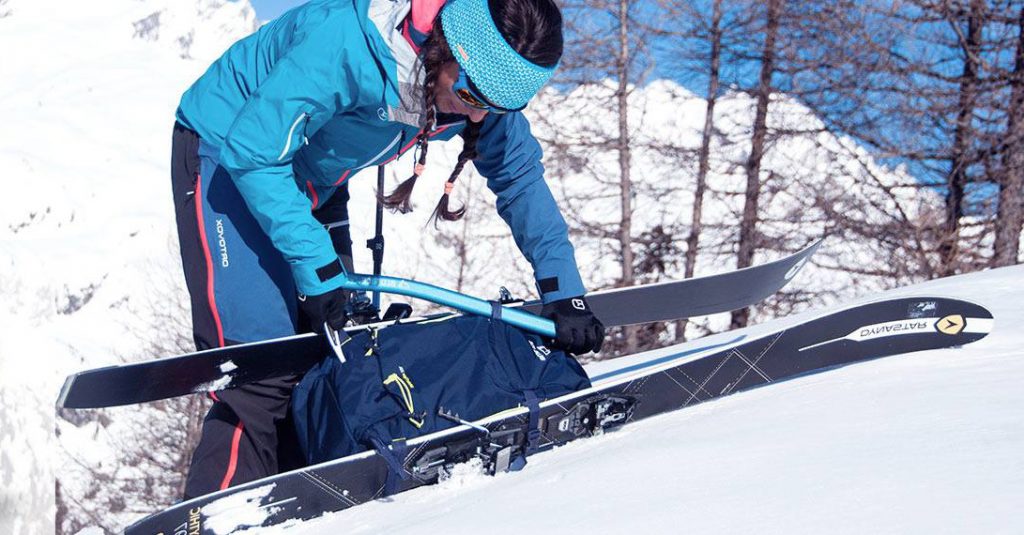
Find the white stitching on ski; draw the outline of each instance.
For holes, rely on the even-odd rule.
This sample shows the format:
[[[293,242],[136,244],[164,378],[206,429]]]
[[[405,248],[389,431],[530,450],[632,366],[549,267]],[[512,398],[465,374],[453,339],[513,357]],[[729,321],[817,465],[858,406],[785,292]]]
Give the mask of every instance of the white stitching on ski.
[[[299,474],[319,488],[339,499],[340,501],[348,503],[352,507],[360,504],[356,501],[344,494],[344,490],[336,486],[326,479],[311,471],[300,471]]]
[[[758,364],[763,357],[772,349],[777,342],[789,329],[785,329],[777,334],[771,342],[764,348],[753,362],[754,365]],[[749,370],[747,370],[738,377],[733,384],[729,386],[727,390],[731,393],[731,392],[739,382],[743,380]],[[773,382],[773,380],[762,373],[762,376],[769,382]],[[738,353],[737,348],[734,348],[733,351]]]
[[[742,378],[750,369],[754,371],[768,382],[772,382],[773,380],[767,374],[757,367],[757,363],[751,361],[737,349],[734,349],[733,352],[734,353],[749,366],[749,370],[745,371],[740,377]]]
[[[674,378],[665,370],[664,375],[666,376],[673,382],[676,384],[688,394],[690,395],[691,400],[694,394],[681,383]]]

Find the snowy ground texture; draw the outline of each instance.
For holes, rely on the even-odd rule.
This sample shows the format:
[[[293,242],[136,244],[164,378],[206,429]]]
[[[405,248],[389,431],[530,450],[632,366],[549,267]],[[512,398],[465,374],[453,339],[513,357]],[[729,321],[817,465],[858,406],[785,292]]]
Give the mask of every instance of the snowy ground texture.
[[[343,533],[648,533],[713,532],[738,533],[1024,533],[1024,373],[1024,266],[934,281],[880,295],[938,295],[965,298],[990,308],[996,319],[994,334],[965,348],[922,352],[887,358],[765,387],[641,422],[602,437],[584,440],[533,457],[525,471],[490,477],[470,472],[443,483],[272,532],[294,534]],[[600,363],[588,369],[592,375],[624,363]],[[745,331],[752,334],[779,324],[773,322]]]
[[[1024,531],[1016,504],[1024,503],[1020,451],[1024,451],[1020,408],[1022,365],[1017,362],[1024,271],[1019,268],[935,283],[920,290],[973,298],[991,307],[998,319],[996,334],[967,350],[894,358],[767,388],[643,423],[601,439],[582,442],[534,459],[526,472],[488,479],[470,474],[447,483],[293,528],[296,532],[511,532],[515,531],[620,533],[627,527],[667,533],[711,527],[729,531]],[[0,166],[5,194],[0,197],[0,521],[0,534],[52,532],[54,515],[54,474],[61,474],[66,495],[87,495],[96,482],[69,475],[68,451],[96,466],[113,461],[105,442],[132,423],[122,418],[103,436],[87,436],[95,427],[68,426],[58,445],[51,406],[63,379],[70,372],[138,357],[151,336],[152,306],[185,295],[176,253],[167,169],[171,116],[181,93],[229,43],[253,30],[256,21],[246,0],[108,0],[98,3],[63,0],[0,0],[0,50],[9,51],[0,62],[0,115],[9,127],[0,130]],[[388,273],[455,287],[451,259],[454,248],[424,240],[424,222],[459,147],[445,144],[431,150],[430,187],[418,187],[416,216],[388,218]],[[665,100],[686,90],[664,81],[632,93],[638,117],[665,119],[640,129],[650,136],[693,141],[703,122],[702,100]],[[496,240],[483,216],[500,225],[494,212],[480,205],[471,211],[476,229],[489,229],[473,239],[480,273],[464,289],[476,295],[492,295],[495,265],[506,266],[500,275],[519,294],[515,281],[528,279],[504,229]],[[353,182],[353,221],[358,244],[372,226],[372,169],[371,175]],[[750,99],[734,94],[717,105],[730,136],[739,140],[750,122]],[[874,287],[853,276],[808,270],[795,283],[851,293]],[[807,143],[775,146],[778,168],[797,168],[795,155],[809,155]],[[635,175],[657,183],[667,167],[652,157],[650,168],[635,167]],[[856,254],[858,244],[833,242],[826,245],[834,255]],[[389,184],[405,177],[412,165],[406,160],[389,171]],[[608,280],[611,263],[585,275],[593,282]],[[733,210],[705,207],[707,218],[729,218]],[[590,112],[577,114],[580,120],[611,125]],[[725,267],[701,260],[700,269],[710,274]],[[730,175],[714,174],[717,185],[728,187]],[[819,167],[805,166],[809,175],[826,176]],[[479,188],[480,180],[467,178],[463,188]],[[595,253],[580,249],[589,266]],[[817,186],[845,189],[841,181]],[[859,263],[884,261],[867,255]]]

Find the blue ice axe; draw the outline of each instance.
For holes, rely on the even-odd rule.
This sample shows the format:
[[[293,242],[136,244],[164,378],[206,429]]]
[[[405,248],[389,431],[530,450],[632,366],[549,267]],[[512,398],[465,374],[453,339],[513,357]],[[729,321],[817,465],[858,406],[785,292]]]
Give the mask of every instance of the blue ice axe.
[[[471,314],[494,318],[525,330],[553,339],[556,335],[555,325],[553,321],[519,309],[503,307],[500,303],[481,299],[429,284],[407,279],[378,275],[366,275],[354,273],[343,274],[344,279],[340,287],[350,290],[388,293],[422,299]],[[336,354],[342,359],[340,335],[331,329],[325,329],[330,343]]]

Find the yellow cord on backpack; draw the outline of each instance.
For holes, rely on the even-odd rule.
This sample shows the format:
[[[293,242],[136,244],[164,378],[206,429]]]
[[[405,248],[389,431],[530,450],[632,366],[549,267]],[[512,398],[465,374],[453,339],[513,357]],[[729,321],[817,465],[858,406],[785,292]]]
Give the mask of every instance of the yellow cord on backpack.
[[[382,383],[386,386],[393,383],[397,385],[402,396],[404,402],[409,413],[413,414],[415,410],[411,390],[414,386],[402,367],[400,369],[402,376],[395,373],[390,374]],[[411,416],[407,419],[416,427],[421,429],[424,424],[424,420],[415,418]]]

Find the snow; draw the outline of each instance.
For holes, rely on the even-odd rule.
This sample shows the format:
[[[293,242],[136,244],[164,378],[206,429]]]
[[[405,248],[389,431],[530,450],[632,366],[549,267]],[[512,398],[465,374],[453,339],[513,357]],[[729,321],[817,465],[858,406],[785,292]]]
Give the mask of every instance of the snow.
[[[229,386],[233,378],[229,375],[224,375],[215,380],[204,384],[203,384],[195,390],[200,392],[205,391],[217,391]]]
[[[979,342],[960,348],[920,352],[881,359],[784,382],[688,408],[533,456],[524,471],[489,477],[470,470],[449,481],[281,529],[258,530],[262,533],[314,534],[325,533],[617,533],[736,532],[787,533],[1019,533],[1024,527],[1024,415],[1024,361],[1022,357],[1024,310],[1024,265],[935,281],[867,297],[856,302],[894,296],[939,295],[963,298],[988,307],[996,318],[994,332]],[[742,334],[752,337],[777,325],[800,321],[798,316],[711,337],[707,343],[723,342]],[[591,376],[658,355],[653,354],[588,366]]]
[[[0,63],[0,115],[7,126],[0,131],[0,166],[5,193],[0,198],[0,451],[0,533],[45,533],[54,531],[54,473],[74,466],[58,446],[81,458],[115,464],[96,424],[84,425],[82,434],[68,424],[59,445],[54,436],[53,404],[66,374],[88,367],[113,364],[139,351],[140,339],[160,336],[140,326],[139,306],[160,292],[180,292],[180,278],[165,284],[166,273],[178,273],[173,244],[173,214],[168,195],[167,158],[174,108],[182,90],[227,44],[252,31],[255,21],[249,2],[153,0],[113,0],[101,3],[52,0],[9,0],[0,11],[0,49],[8,52]],[[62,492],[74,500],[91,491],[91,481],[62,480]],[[163,21],[143,32],[139,21]],[[107,511],[93,511],[97,518],[113,518]],[[202,37],[188,39],[190,31]]]
[[[236,494],[209,506],[203,511],[207,515],[206,527],[218,535],[232,533],[244,528],[260,525],[263,521],[273,510],[274,505],[266,506],[260,506],[260,500],[271,492],[276,485],[270,484]]]
[[[116,456],[118,444],[130,440],[147,414],[134,406],[75,424],[54,418],[52,406],[67,373],[148,356],[153,343],[180,335],[189,311],[174,309],[185,294],[177,254],[167,166],[172,115],[181,93],[229,43],[251,32],[256,22],[247,0],[109,0],[98,3],[61,0],[9,0],[0,6],[0,50],[9,51],[0,62],[0,163],[5,194],[0,197],[0,513],[0,534],[53,532],[55,471],[72,515],[84,513],[120,526],[143,513],[140,496],[118,496],[127,511],[110,511],[90,500],[99,486],[86,469],[138,470]],[[900,292],[937,291],[979,299],[997,314],[996,333],[961,351],[892,358],[779,385],[702,406],[536,457],[525,472],[487,478],[465,471],[441,485],[292,527],[295,532],[462,532],[519,530],[614,532],[637,528],[662,532],[707,527],[737,531],[904,531],[956,530],[970,520],[969,528],[1014,531],[1022,516],[1010,505],[1022,503],[1021,462],[1008,453],[1021,449],[1019,335],[1005,325],[1020,325],[1020,268],[958,278]],[[459,148],[456,143],[432,146],[426,175],[413,198],[420,210],[408,217],[386,216],[387,274],[420,279],[477,295],[490,295],[499,280],[520,297],[531,293],[531,278],[478,175],[468,170],[456,193],[472,205],[461,238],[473,243],[465,272],[454,268],[456,239],[423,227]],[[890,176],[851,142],[822,133],[802,142],[779,142],[765,168],[787,168],[815,188],[826,174],[837,192],[853,187],[849,176],[869,171],[892,183],[908,180],[904,174]],[[697,146],[704,102],[673,82],[660,81],[633,92],[637,131],[653,139],[675,139],[683,147]],[[715,180],[727,190],[740,178],[728,162],[742,153],[752,100],[733,93],[719,100],[720,127],[733,145],[716,146]],[[637,158],[638,202],[656,217],[689,218],[685,190],[663,200],[649,191],[678,165],[650,154]],[[587,99],[605,90],[587,86],[555,102],[562,135],[590,135],[580,122],[599,128],[613,123]],[[370,236],[373,202],[373,169],[352,179],[354,242]],[[879,286],[839,272],[823,277],[810,266],[793,283],[849,294]],[[592,287],[616,277],[615,262],[598,262],[600,242],[578,248]],[[825,251],[853,264],[887,260],[860,251],[865,244],[828,242]],[[771,120],[817,125],[798,104],[783,99]],[[593,178],[572,173],[550,179],[554,190],[593,189]],[[589,366],[594,375],[657,356],[657,352]],[[709,221],[730,223],[735,206],[705,207]],[[386,171],[390,186],[408,175],[412,167],[408,157]],[[830,163],[815,149],[842,146],[853,156]],[[598,221],[617,210],[596,204],[586,210]],[[701,274],[727,268],[701,258]],[[727,332],[704,341],[717,344],[738,336]],[[86,526],[81,533],[104,533],[104,528]],[[530,111],[545,114],[543,98]],[[356,258],[365,272],[369,254]],[[665,213],[673,205],[684,213]]]

